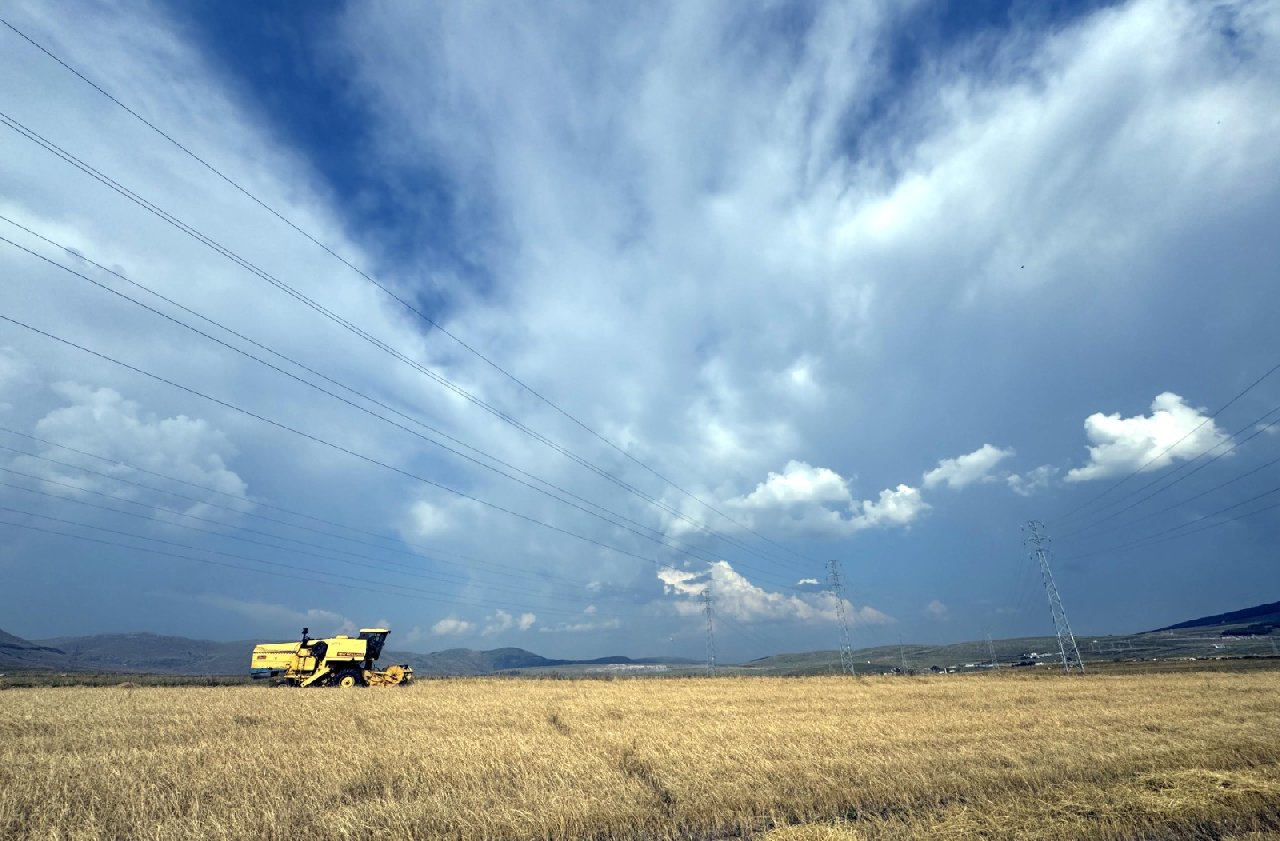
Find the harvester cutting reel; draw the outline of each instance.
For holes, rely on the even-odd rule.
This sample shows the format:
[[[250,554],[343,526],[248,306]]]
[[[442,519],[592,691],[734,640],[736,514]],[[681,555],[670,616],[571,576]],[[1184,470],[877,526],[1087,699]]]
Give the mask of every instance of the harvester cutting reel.
[[[301,686],[322,686],[326,685],[341,688],[350,688],[366,686],[382,687],[387,686],[395,686],[409,683],[413,678],[412,668],[405,665],[392,665],[385,670],[361,669],[344,669],[331,673],[325,681],[322,675],[318,675],[307,681],[302,682]]]
[[[413,675],[411,667],[403,665],[393,665],[382,671],[368,670],[363,673],[364,682],[370,686],[394,686],[410,682]],[[352,684],[338,684],[342,686],[348,686]]]

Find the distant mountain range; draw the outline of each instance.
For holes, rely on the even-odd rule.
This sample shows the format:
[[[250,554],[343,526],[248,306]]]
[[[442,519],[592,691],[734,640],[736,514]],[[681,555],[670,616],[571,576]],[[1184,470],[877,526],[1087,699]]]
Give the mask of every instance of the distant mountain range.
[[[1280,629],[1280,601],[1255,606],[1241,610],[1204,617],[1157,629],[1157,632],[1175,630],[1224,626],[1244,626],[1258,634],[1267,634]]]
[[[219,642],[145,633],[108,634],[29,641],[0,630],[0,671],[42,670],[194,675],[247,674],[254,641]],[[484,651],[459,648],[427,654],[385,651],[380,661],[384,664],[403,663],[410,665],[418,675],[484,675],[519,669],[573,666],[687,664],[695,661],[678,658],[632,658],[616,656],[585,660],[567,660],[546,658],[519,648],[502,648]]]
[[[184,675],[246,675],[254,641],[219,642],[145,633],[109,634],[30,641],[0,630],[0,671],[112,672]],[[1084,659],[1215,656],[1227,650],[1225,641],[1245,637],[1280,637],[1280,601],[1182,622],[1142,634],[1096,638],[1076,636]],[[615,667],[672,667],[673,672],[696,666],[699,661],[682,658],[634,658],[614,656],[585,660],[551,659],[516,647],[482,651],[459,648],[426,654],[386,651],[381,664],[407,663],[421,676],[451,675],[470,676],[508,672],[577,674]],[[912,669],[937,664],[987,663],[991,654],[985,641],[934,646],[910,645],[855,650],[856,661],[874,668],[892,669],[905,661]],[[740,666],[742,672],[792,674],[826,671],[839,665],[838,651],[770,655]],[[1015,662],[1029,652],[1054,652],[1057,641],[1051,637],[997,640],[992,643],[1000,662]],[[1247,652],[1264,653],[1271,651],[1268,640],[1255,638]]]

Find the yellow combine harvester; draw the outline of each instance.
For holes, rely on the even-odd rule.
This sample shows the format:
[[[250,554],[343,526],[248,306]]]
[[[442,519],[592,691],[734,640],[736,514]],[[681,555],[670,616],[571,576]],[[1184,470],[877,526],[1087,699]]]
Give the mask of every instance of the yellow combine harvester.
[[[373,669],[373,662],[379,658],[389,631],[385,629],[360,629],[358,639],[340,635],[331,638],[310,639],[308,628],[303,628],[301,642],[258,644],[253,650],[250,675],[255,679],[273,680],[277,685],[354,687],[359,686],[390,686],[406,684],[414,677],[409,665],[393,665],[382,671]]]

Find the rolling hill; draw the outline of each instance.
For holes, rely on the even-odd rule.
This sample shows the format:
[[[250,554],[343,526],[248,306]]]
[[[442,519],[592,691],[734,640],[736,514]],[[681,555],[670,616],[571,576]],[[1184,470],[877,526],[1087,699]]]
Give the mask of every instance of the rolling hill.
[[[1183,622],[1160,629],[1152,633],[1175,630],[1199,628],[1226,628],[1242,633],[1269,634],[1280,630],[1280,602],[1274,602],[1230,612],[1208,616]]]

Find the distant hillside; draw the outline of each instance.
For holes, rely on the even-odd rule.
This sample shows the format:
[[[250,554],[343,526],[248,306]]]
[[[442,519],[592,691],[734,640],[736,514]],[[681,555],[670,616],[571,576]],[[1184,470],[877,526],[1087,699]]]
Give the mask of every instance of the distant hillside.
[[[519,648],[503,648],[486,651],[459,648],[425,654],[398,652],[385,652],[381,661],[388,663],[406,663],[412,666],[416,673],[436,675],[483,675],[505,670],[554,665],[565,661],[552,660]]]
[[[66,654],[57,648],[39,645],[0,630],[0,669],[8,670],[55,669],[65,668]]]
[[[1155,632],[1196,628],[1241,625],[1248,626],[1247,633],[1267,634],[1280,629],[1280,602],[1274,602],[1234,611],[1190,620],[1159,629]]]
[[[395,652],[384,653],[382,663],[406,663],[412,666],[416,673],[423,675],[482,675],[528,669],[543,669],[551,667],[606,665],[688,664],[694,662],[683,658],[631,658],[623,656],[611,656],[585,660],[550,659],[519,648],[502,648],[485,651],[466,649],[454,649],[426,654]]]
[[[239,674],[246,672],[254,642],[217,642],[143,633],[131,633],[57,638],[39,641],[40,645],[52,647],[65,653],[67,664],[54,667],[67,670],[199,675]]]

